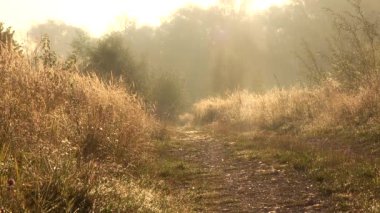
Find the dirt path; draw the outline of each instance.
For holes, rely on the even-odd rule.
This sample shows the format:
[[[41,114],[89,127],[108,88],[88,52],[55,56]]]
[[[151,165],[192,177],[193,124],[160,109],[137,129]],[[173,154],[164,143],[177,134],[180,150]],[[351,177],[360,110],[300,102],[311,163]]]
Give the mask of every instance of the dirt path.
[[[317,191],[307,179],[298,173],[287,170],[278,165],[269,165],[257,159],[249,159],[239,158],[234,151],[234,143],[227,141],[221,141],[201,132],[180,130],[175,138],[172,139],[178,144],[170,150],[171,156],[187,163],[199,165],[199,171],[186,177],[184,181],[176,187],[183,190],[192,190],[196,196],[196,206],[195,211],[204,212],[324,212],[328,211],[328,206],[326,202],[323,202]]]

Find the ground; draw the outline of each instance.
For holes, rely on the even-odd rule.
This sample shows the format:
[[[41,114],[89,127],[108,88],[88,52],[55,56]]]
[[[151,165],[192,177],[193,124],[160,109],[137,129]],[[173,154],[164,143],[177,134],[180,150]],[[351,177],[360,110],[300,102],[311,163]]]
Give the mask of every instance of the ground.
[[[177,129],[174,137],[168,142],[162,142],[161,149],[161,156],[166,159],[166,169],[161,170],[161,177],[169,179],[173,191],[185,193],[190,191],[194,201],[194,211],[199,212],[322,212],[331,211],[331,204],[318,190],[309,179],[300,172],[288,168],[288,166],[275,161],[265,161],[258,157],[248,157],[239,143],[230,139],[215,137],[208,133],[194,130]]]

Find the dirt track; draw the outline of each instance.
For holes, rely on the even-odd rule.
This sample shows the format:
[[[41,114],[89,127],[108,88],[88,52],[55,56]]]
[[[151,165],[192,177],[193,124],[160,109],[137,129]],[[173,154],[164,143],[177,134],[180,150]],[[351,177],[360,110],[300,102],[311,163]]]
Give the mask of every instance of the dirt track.
[[[179,145],[169,151],[171,156],[187,163],[198,165],[200,171],[189,176],[181,183],[176,186],[179,190],[193,190],[196,195],[196,206],[195,211],[202,212],[329,212],[329,205],[323,201],[315,188],[310,181],[298,173],[285,168],[285,166],[277,165],[270,165],[260,161],[259,159],[249,159],[239,158],[234,151],[234,142],[226,141],[221,141],[207,134],[196,131],[191,131],[179,130],[174,139],[171,139]]]

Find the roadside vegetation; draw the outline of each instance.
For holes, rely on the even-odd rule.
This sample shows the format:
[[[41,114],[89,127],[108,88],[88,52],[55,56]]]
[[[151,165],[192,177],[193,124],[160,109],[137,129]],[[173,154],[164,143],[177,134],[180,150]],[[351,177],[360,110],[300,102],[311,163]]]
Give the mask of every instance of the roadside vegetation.
[[[192,6],[179,9],[157,27],[139,26],[134,22],[127,20],[122,30],[108,33],[99,38],[93,38],[82,29],[57,21],[32,26],[28,32],[32,40],[22,46],[14,40],[14,31],[0,24],[0,212],[169,212],[259,210],[308,210],[380,212],[380,32],[378,16],[379,1],[327,0],[305,1],[294,0],[288,4],[253,13],[248,7],[250,1],[222,1],[208,8]],[[269,193],[273,199],[260,193]],[[332,21],[331,27],[326,24],[328,20]]]
[[[12,31],[3,29],[1,24],[0,37],[0,89],[2,94],[0,98],[0,207],[2,212],[90,212],[94,210],[101,212],[119,211],[124,212],[137,212],[184,211],[187,205],[179,204],[181,199],[164,191],[165,183],[155,179],[155,171],[138,173],[139,169],[152,161],[153,137],[159,125],[142,100],[126,88],[123,82],[113,79],[106,82],[92,74],[80,73],[77,69],[59,61],[50,49],[48,39],[44,39],[40,50],[31,58],[22,53],[14,40]]]
[[[359,3],[353,1],[351,5],[355,12],[342,14],[329,11],[337,33],[330,40],[330,50],[328,54],[315,54],[306,44],[304,53],[301,58],[306,68],[305,76],[309,79],[309,84],[296,86],[285,89],[275,89],[261,94],[244,91],[230,92],[223,96],[207,98],[193,105],[193,124],[207,125],[213,129],[225,133],[234,134],[241,142],[238,152],[246,154],[248,158],[276,159],[280,162],[289,164],[293,169],[307,174],[318,183],[322,192],[326,195],[338,201],[337,208],[343,210],[358,209],[375,212],[379,211],[380,205],[380,171],[378,167],[380,162],[379,135],[380,110],[379,87],[380,83],[379,64],[380,44],[379,29],[374,20],[367,19]]]

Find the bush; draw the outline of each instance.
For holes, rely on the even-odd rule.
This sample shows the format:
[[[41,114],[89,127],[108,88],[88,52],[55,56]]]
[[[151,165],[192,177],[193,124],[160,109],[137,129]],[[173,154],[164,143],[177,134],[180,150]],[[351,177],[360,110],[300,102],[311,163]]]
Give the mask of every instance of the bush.
[[[333,20],[333,27],[336,32],[329,40],[329,52],[320,54],[322,57],[319,59],[315,53],[306,45],[306,58],[300,57],[307,69],[307,77],[313,83],[319,84],[325,81],[329,78],[333,78],[341,84],[342,88],[350,90],[359,88],[373,78],[377,77],[380,70],[379,58],[380,52],[380,33],[377,17],[372,18],[366,15],[366,11],[363,11],[360,0],[349,1],[354,11],[350,12],[340,13],[327,9]],[[324,64],[320,62],[325,62]]]
[[[136,62],[132,56],[127,43],[126,40],[121,33],[112,33],[96,41],[90,41],[90,39],[83,36],[73,42],[74,51],[74,55],[79,58],[87,71],[94,71],[103,79],[108,80],[114,78],[118,79],[123,78],[127,87],[133,91],[143,94],[146,92],[146,80],[147,76],[143,65]]]
[[[155,105],[155,110],[158,117],[164,120],[173,120],[177,119],[178,114],[183,110],[184,102],[183,88],[181,85],[181,80],[174,75],[167,74],[163,74],[154,80],[151,90],[150,97],[151,102]]]

